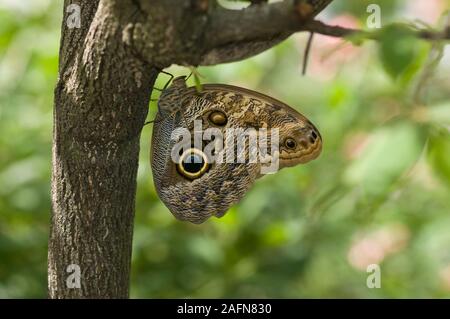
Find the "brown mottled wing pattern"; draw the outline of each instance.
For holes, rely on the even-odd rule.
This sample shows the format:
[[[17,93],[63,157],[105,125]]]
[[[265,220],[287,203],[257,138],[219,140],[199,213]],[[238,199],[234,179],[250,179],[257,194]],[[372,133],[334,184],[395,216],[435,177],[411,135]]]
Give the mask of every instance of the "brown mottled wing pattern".
[[[151,162],[154,182],[159,196],[175,217],[195,223],[201,223],[212,216],[222,217],[230,207],[240,201],[260,175],[261,163],[212,163],[208,171],[197,179],[189,180],[180,175],[176,168],[176,164],[171,160],[171,150],[176,141],[171,141],[171,133],[175,128],[188,126],[192,134],[194,119],[202,120],[203,129],[208,128],[210,124],[207,119],[207,114],[213,110],[219,110],[226,114],[228,120],[225,126],[220,128],[224,134],[227,128],[265,128],[269,129],[275,126],[295,132],[300,132],[311,123],[299,113],[285,104],[265,95],[249,90],[228,85],[206,84],[200,93],[194,88],[187,88],[184,82],[175,79],[174,84],[160,102],[163,112],[157,114],[153,131],[151,157]]]
[[[158,115],[155,122],[152,140],[152,152],[151,156],[153,176],[156,188],[160,197],[172,213],[180,220],[185,220],[195,223],[202,223],[211,216],[222,217],[230,207],[239,202],[249,189],[258,175],[259,164],[239,163],[214,163],[206,174],[200,178],[192,181],[187,180],[180,176],[176,170],[169,153],[175,142],[170,140],[171,132],[177,127],[185,125],[181,115],[179,111],[171,116],[165,117]],[[212,109],[222,109],[228,113],[233,109],[241,109],[236,105],[226,104],[215,99],[224,99],[213,92],[203,93],[199,95],[192,92],[192,99],[183,108],[184,115],[190,124],[195,119],[200,119],[204,114]],[[227,126],[234,126],[241,125],[238,117],[229,116]]]

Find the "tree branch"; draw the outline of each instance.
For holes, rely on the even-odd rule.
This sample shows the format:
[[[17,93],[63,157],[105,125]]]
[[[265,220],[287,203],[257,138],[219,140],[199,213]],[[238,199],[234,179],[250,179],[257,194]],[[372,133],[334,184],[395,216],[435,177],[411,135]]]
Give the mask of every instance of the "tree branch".
[[[210,23],[205,34],[204,42],[207,47],[204,55],[201,60],[201,64],[205,65],[229,62],[243,59],[261,52],[271,47],[284,40],[293,33],[303,29],[304,25],[324,9],[324,8],[334,0],[289,0],[271,4],[260,3],[257,5],[253,5],[241,10],[229,10],[221,8],[217,8],[210,13],[209,19]]]
[[[277,44],[296,32],[305,31],[336,37],[344,37],[352,35],[360,35],[364,38],[378,40],[381,35],[380,29],[373,31],[368,31],[328,25],[313,18],[333,0],[311,0],[297,1],[293,0],[270,4],[266,4],[259,1],[250,1],[253,5],[241,10],[230,10],[218,8],[211,12],[207,31],[205,37],[206,52],[202,58],[200,64],[207,65],[236,61],[255,55]],[[450,27],[447,27],[444,31],[440,32],[432,30],[411,30],[412,35],[425,40],[450,40]]]
[[[380,28],[376,31],[367,31],[337,26],[328,25],[320,21],[316,20],[312,20],[302,27],[302,31],[308,31],[316,33],[333,37],[345,37],[353,35],[360,34],[364,37],[368,39],[378,40],[380,36]],[[416,37],[427,40],[450,40],[450,27],[448,27],[441,32],[428,30],[424,30],[412,31]]]

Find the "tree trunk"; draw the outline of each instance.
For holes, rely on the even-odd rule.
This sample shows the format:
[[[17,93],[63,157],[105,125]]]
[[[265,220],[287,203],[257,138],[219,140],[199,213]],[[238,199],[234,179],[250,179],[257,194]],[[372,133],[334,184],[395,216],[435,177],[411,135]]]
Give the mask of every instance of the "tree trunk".
[[[332,0],[307,0],[312,3],[310,10],[295,10],[294,1],[271,5],[260,4],[238,12],[219,8],[213,1],[201,0],[184,1],[180,0],[91,0],[77,1],[65,0],[64,11],[72,2],[81,4],[81,28],[66,28],[67,12],[63,19],[58,82],[55,91],[53,145],[52,212],[48,259],[48,288],[50,298],[128,298],[135,197],[140,135],[147,113],[151,90],[159,70],[173,63],[184,65],[214,64],[238,60],[258,53],[285,39],[291,33],[300,30],[305,21],[324,8]]]
[[[49,295],[53,298],[85,297],[89,298],[128,297],[128,288],[133,227],[134,206],[139,149],[139,136],[146,118],[151,88],[158,72],[139,60],[130,58],[130,54],[122,44],[120,29],[102,23],[102,17],[94,16],[87,30],[77,30],[86,34],[86,41],[81,37],[75,44],[73,38],[63,33],[70,31],[63,26],[60,75],[55,94],[52,192],[53,208],[51,232],[49,246]],[[78,265],[81,271],[80,288],[68,286],[67,282],[74,269],[68,269],[68,265]]]

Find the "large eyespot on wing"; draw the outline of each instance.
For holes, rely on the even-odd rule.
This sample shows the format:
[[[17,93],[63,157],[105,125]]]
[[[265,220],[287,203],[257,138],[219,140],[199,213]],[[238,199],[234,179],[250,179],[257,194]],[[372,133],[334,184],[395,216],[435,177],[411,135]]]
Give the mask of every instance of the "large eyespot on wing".
[[[179,163],[176,166],[178,173],[180,174],[189,180],[193,180],[199,178],[209,170],[210,166],[206,155],[203,151],[193,148],[187,150],[181,155]]]
[[[184,180],[161,188],[160,193],[161,199],[177,219],[198,224],[202,223],[212,216],[221,217],[226,213],[231,206],[239,202],[245,195],[251,187],[258,176],[259,168],[258,164],[248,164],[224,163],[222,164],[213,164],[210,169],[199,178],[192,180]]]

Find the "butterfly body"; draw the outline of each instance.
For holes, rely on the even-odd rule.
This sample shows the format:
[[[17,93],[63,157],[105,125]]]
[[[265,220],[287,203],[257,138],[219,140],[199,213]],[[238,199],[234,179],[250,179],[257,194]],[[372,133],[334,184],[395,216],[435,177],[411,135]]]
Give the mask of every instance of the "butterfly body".
[[[322,143],[320,133],[307,118],[285,104],[272,98],[254,91],[222,84],[207,84],[202,86],[202,91],[198,93],[195,87],[187,87],[183,78],[177,78],[162,94],[159,101],[159,110],[155,122],[152,139],[151,160],[154,182],[159,196],[176,218],[196,223],[202,223],[211,216],[222,217],[232,205],[239,202],[257,178],[261,177],[261,162],[252,162],[248,160],[251,156],[248,149],[238,152],[228,133],[237,128],[244,130],[264,130],[268,132],[268,141],[272,143],[270,132],[276,128],[279,133],[279,147],[275,153],[272,149],[268,152],[268,158],[276,157],[279,161],[279,168],[305,163],[317,157],[321,153]],[[184,165],[187,160],[177,164],[173,159],[173,150],[177,143],[172,136],[173,131],[181,127],[195,135],[195,119],[200,125],[201,131],[212,129],[223,136],[223,149],[212,151],[224,157],[227,151],[234,151],[243,157],[246,161],[228,161],[208,163],[209,157],[204,155],[203,150],[194,148],[184,153],[192,163]],[[204,140],[200,148],[204,147],[206,142]]]

